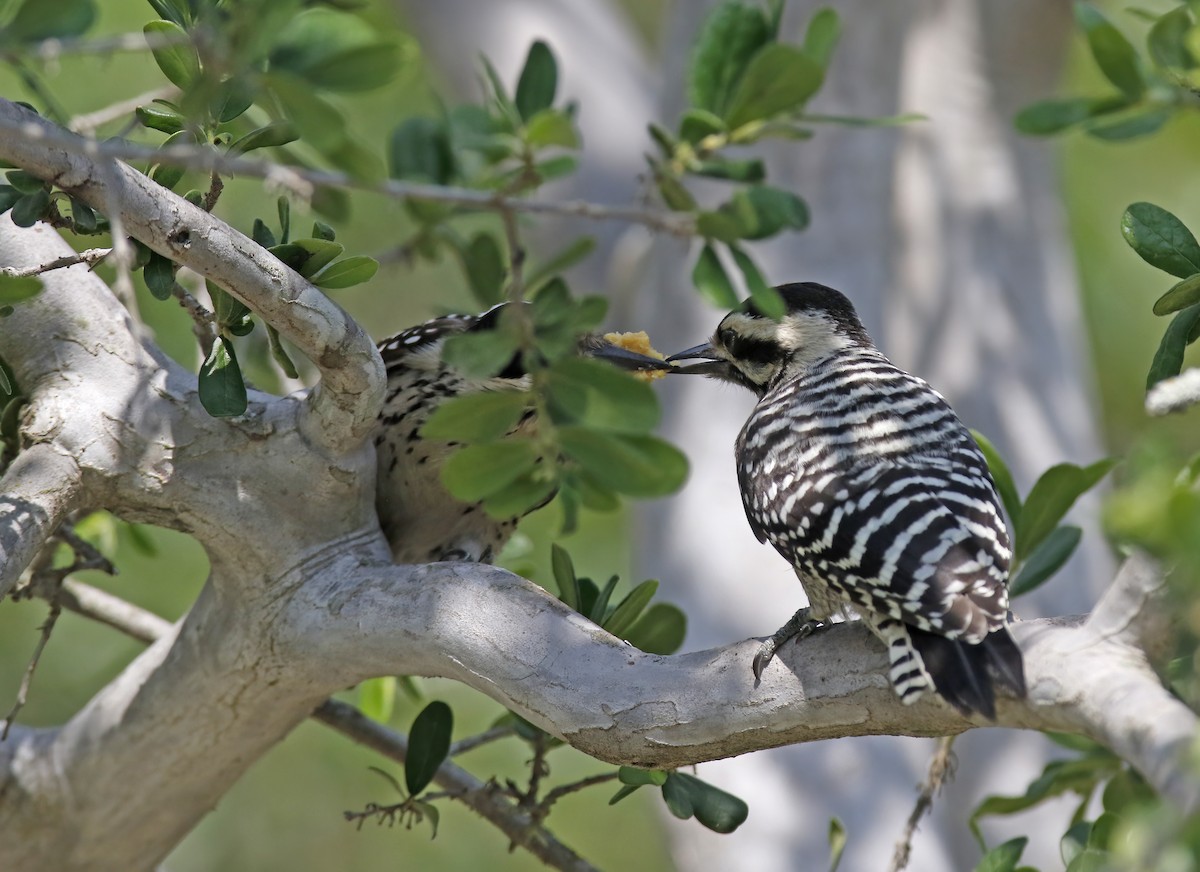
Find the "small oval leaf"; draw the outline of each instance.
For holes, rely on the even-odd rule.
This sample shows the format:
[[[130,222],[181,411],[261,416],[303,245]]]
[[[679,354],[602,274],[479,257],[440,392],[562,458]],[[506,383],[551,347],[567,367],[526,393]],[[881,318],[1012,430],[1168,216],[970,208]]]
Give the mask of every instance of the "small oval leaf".
[[[218,337],[215,341],[211,352],[200,369],[198,382],[200,402],[212,417],[231,417],[243,414],[248,406],[247,392],[233,346],[225,337]]]
[[[433,701],[417,715],[409,732],[408,754],[405,763],[405,783],[411,797],[416,796],[432,781],[438,769],[446,759],[449,750],[453,725],[453,716],[450,707],[445,702]]]

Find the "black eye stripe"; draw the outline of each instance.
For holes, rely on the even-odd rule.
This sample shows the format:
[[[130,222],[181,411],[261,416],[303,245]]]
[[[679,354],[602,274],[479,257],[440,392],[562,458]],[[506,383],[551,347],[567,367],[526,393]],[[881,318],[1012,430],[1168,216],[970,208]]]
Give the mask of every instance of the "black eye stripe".
[[[758,340],[730,335],[723,341],[729,351],[735,359],[758,364],[765,364],[780,358],[780,348],[776,343],[765,340]]]

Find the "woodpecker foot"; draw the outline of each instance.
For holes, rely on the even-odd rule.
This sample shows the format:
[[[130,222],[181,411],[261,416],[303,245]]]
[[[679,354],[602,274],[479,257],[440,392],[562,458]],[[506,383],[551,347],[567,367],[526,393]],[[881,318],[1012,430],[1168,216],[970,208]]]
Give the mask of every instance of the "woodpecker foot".
[[[762,673],[781,647],[788,641],[794,638],[798,641],[805,638],[824,625],[822,621],[811,619],[811,609],[806,607],[798,610],[786,623],[761,645],[752,661],[752,669],[756,682],[760,681]]]

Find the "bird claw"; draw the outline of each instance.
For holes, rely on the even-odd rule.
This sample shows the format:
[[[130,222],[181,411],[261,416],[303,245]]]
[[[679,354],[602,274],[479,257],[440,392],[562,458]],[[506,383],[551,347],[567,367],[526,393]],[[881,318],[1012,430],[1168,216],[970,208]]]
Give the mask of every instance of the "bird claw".
[[[795,613],[787,623],[761,644],[752,661],[752,670],[756,683],[760,682],[762,673],[773,659],[780,648],[788,641],[792,639],[799,641],[807,637],[824,625],[824,622],[810,618],[811,610],[803,607]]]

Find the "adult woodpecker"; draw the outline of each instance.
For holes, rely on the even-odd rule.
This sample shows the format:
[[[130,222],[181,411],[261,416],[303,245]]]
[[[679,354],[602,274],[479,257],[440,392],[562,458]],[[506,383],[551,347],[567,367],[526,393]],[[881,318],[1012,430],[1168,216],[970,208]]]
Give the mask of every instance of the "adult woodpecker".
[[[980,450],[953,410],[925,381],[896,367],[875,347],[846,296],[816,282],[778,286],[787,312],[777,322],[749,304],[726,315],[710,341],[670,357],[669,361],[700,359],[701,363],[678,367],[677,372],[707,375],[747,387],[760,398],[736,442],[737,471],[746,516],[759,541],[768,541],[793,565],[810,602],[760,648],[752,666],[757,679],[786,639],[805,636],[836,614],[854,610],[888,649],[891,683],[903,702],[911,703],[932,689],[963,713],[995,717],[994,684],[1021,698],[1026,693],[1022,657],[1009,632],[1007,580],[1011,552],[996,490]]]

